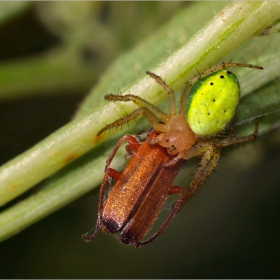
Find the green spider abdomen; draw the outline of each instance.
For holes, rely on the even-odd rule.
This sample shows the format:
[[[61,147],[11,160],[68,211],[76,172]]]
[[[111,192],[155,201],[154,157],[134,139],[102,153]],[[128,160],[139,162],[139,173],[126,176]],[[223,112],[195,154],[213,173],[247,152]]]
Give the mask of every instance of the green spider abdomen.
[[[240,87],[236,76],[232,73],[226,70],[222,70],[213,73],[199,80],[193,87],[190,93],[186,110],[186,117],[189,124],[194,133],[199,136],[205,137],[217,135],[225,129],[233,117],[239,102],[240,92]]]

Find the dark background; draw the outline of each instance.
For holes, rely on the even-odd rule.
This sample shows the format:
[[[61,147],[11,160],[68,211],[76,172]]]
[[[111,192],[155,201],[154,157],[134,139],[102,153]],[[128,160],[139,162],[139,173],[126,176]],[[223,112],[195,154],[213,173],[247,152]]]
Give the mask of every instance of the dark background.
[[[121,244],[114,237],[101,233],[92,243],[85,243],[80,239],[81,234],[94,227],[97,213],[98,189],[37,223],[15,236],[0,244],[0,278],[7,278],[280,278],[280,229],[279,225],[280,203],[279,173],[280,159],[279,132],[275,131],[261,137],[255,142],[223,151],[221,160],[216,171],[199,192],[176,217],[164,234],[153,243],[139,249]],[[88,90],[84,89],[70,95],[58,92],[49,96],[27,97],[9,101],[0,101],[0,126],[1,130],[0,145],[0,159],[2,164],[30,147],[69,121]],[[34,6],[30,5],[24,12],[0,27],[0,64],[40,54],[61,44],[61,38],[49,30],[42,24]],[[180,174],[177,185],[188,186],[197,161],[192,161],[185,165]],[[110,4],[103,9],[103,20],[110,14]],[[244,157],[252,157],[249,163],[244,163]],[[167,215],[169,210],[164,210],[163,215]]]

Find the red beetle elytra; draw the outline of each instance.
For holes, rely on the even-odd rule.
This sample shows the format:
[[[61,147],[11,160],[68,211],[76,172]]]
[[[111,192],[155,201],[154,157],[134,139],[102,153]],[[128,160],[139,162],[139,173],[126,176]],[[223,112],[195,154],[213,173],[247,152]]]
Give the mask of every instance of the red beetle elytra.
[[[182,206],[184,195],[184,190],[180,187],[172,187],[172,184],[184,160],[180,160],[171,165],[164,165],[174,157],[167,153],[166,148],[156,145],[149,144],[149,140],[153,139],[159,134],[153,131],[143,143],[138,142],[133,136],[129,135],[124,136],[115,147],[107,162],[105,174],[101,188],[100,193],[98,217],[96,229],[92,236],[84,236],[86,241],[91,241],[97,234],[100,228],[107,233],[115,233],[120,232],[119,240],[126,244],[133,244],[139,247],[152,241],[165,229]],[[147,240],[141,243],[141,241],[153,225],[162,209],[169,194],[179,194],[180,196],[169,216],[157,233]],[[122,173],[108,167],[118,149],[124,141],[128,141],[128,149],[133,152],[132,158],[125,169]],[[105,203],[104,198],[105,189],[109,182],[109,176],[117,181],[111,191]]]

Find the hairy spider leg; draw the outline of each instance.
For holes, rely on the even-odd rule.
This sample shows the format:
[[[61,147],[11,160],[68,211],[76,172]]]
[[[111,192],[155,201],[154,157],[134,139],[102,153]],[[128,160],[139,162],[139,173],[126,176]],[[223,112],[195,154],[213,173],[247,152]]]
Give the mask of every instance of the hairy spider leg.
[[[98,136],[106,131],[110,129],[115,128],[136,118],[141,115],[144,115],[150,123],[154,129],[160,132],[165,132],[167,128],[166,129],[166,124],[169,121],[170,117],[157,107],[145,100],[140,97],[131,94],[125,95],[118,95],[110,94],[105,96],[105,100],[116,101],[121,101],[126,102],[131,101],[138,105],[140,108],[135,110],[130,114],[106,126],[99,131],[97,135]],[[159,118],[163,123],[159,122]]]
[[[165,82],[162,78],[154,73],[150,72],[151,71],[146,71],[146,75],[147,74],[151,77],[162,87],[166,90],[168,94],[169,110],[170,117],[176,115],[176,102],[174,92],[172,88],[168,85]]]
[[[197,191],[218,163],[220,157],[220,153],[223,147],[238,143],[253,141],[257,138],[258,132],[258,120],[256,120],[255,125],[255,129],[253,133],[249,135],[237,138],[229,137],[222,140],[218,139],[214,139],[210,142],[199,142],[190,149],[185,153],[184,159],[189,159],[196,156],[203,156],[196,171],[194,177],[192,181],[182,204],[182,208],[186,203]]]

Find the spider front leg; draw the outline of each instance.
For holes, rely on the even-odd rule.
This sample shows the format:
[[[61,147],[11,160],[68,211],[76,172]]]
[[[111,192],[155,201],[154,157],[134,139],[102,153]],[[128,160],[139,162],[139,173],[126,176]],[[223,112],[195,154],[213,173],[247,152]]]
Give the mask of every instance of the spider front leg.
[[[256,69],[263,70],[263,67],[250,64],[242,63],[224,62],[217,64],[205,71],[196,75],[189,80],[188,83],[192,86],[198,81],[202,79],[212,73],[225,69],[229,67],[239,67],[252,68]]]
[[[98,136],[106,131],[111,129],[116,128],[142,115],[146,117],[146,118],[150,123],[154,129],[160,132],[166,132],[166,126],[165,124],[169,122],[170,117],[161,110],[152,104],[145,100],[137,96],[129,94],[127,95],[118,95],[110,94],[105,96],[105,100],[116,101],[121,101],[126,102],[131,101],[138,105],[138,106],[142,108],[137,109],[130,114],[106,126],[99,131],[97,135]],[[158,120],[160,119],[163,123]]]
[[[110,94],[105,96],[105,100],[116,101],[121,101],[126,102],[131,101],[138,105],[141,108],[134,111],[130,114],[106,126],[99,131],[97,135],[98,136],[106,131],[111,129],[116,128],[136,118],[141,115],[145,116],[150,123],[154,129],[160,132],[166,132],[168,123],[171,118],[176,115],[176,105],[174,92],[172,88],[164,82],[164,80],[159,76],[151,72],[147,71],[146,73],[158,83],[162,88],[166,90],[168,94],[170,115],[165,114],[164,112],[154,105],[138,96],[130,94],[124,95],[118,95]]]
[[[156,82],[167,91],[168,95],[169,106],[169,110],[170,116],[172,116],[176,115],[176,102],[174,92],[172,88],[168,85],[165,82],[161,77],[149,71],[146,71],[146,75],[147,74],[154,79],[155,79]]]
[[[159,122],[156,116],[150,111],[146,108],[141,108],[137,109],[130,114],[120,119],[119,119],[112,123],[102,128],[97,134],[97,136],[101,135],[103,133],[108,130],[113,129],[111,128],[116,128],[123,125],[123,124],[127,123],[132,120],[135,119],[140,116],[145,116],[146,118],[154,129],[158,131],[162,132],[166,131],[166,125]]]

